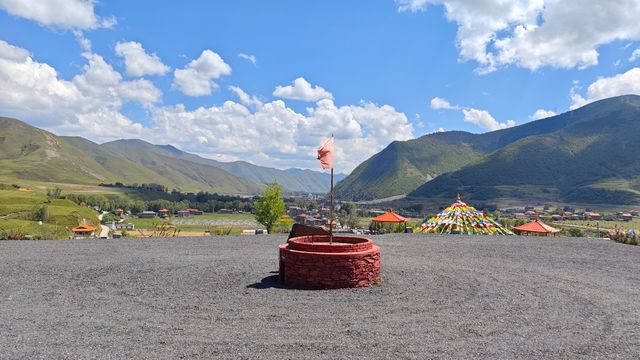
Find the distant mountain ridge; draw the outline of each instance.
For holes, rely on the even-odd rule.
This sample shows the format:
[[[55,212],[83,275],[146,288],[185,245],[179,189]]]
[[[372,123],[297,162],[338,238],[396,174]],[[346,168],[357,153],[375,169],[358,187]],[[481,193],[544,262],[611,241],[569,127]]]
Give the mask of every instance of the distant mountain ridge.
[[[170,145],[155,145],[136,139],[118,140],[102,144],[98,144],[81,137],[58,136],[15,119],[0,117],[0,178],[21,179],[54,182],[89,184],[121,182],[126,184],[141,183],[157,183],[184,191],[206,191],[230,194],[255,194],[260,192],[265,183],[278,182],[287,192],[316,193],[328,192],[329,187],[328,174],[307,170],[296,173],[259,166],[240,161],[228,163],[207,159],[184,152]]]
[[[594,203],[640,203],[640,158],[637,145],[640,138],[640,96],[627,95],[598,101],[566,113],[514,127],[482,134],[473,134],[457,131],[432,134],[404,142],[395,142],[357,167],[335,190],[340,199],[373,199],[408,193],[410,198],[452,198],[458,193],[463,193],[467,199],[492,200],[502,198]]]

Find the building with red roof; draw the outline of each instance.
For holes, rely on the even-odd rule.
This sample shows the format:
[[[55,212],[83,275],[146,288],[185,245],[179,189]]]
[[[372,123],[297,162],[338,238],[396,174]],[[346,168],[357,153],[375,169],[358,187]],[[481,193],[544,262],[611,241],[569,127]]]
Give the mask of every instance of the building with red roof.
[[[561,230],[552,227],[544,223],[538,219],[531,222],[514,228],[515,231],[520,235],[527,235],[531,234],[546,235],[554,234],[560,232]]]
[[[409,220],[408,219],[390,210],[389,211],[383,214],[376,217],[372,218],[371,222],[390,223],[401,223],[406,222]]]

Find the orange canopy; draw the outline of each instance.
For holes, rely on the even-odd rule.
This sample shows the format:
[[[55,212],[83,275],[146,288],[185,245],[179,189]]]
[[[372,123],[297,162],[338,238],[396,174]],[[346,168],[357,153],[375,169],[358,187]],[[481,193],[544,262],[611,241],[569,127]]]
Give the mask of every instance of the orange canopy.
[[[544,223],[537,219],[531,222],[514,228],[514,230],[523,232],[544,233],[556,233],[562,231],[552,227]]]
[[[402,216],[401,216],[390,210],[384,214],[378,216],[372,219],[373,222],[382,222],[399,223],[406,222],[409,220],[408,219]]]
[[[96,229],[96,227],[88,225],[80,225],[82,226],[73,227],[71,230],[74,232],[94,232]]]

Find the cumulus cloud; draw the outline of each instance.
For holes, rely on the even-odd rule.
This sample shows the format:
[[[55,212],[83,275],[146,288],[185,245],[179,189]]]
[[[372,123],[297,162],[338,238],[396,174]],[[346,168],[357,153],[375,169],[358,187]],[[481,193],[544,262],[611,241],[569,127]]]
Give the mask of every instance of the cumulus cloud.
[[[126,74],[129,76],[141,77],[147,75],[164,75],[171,69],[166,65],[165,65],[155,53],[151,54],[148,54],[139,42],[129,41],[131,42],[118,42],[115,47],[115,51],[117,55],[124,58],[126,69]]]
[[[632,62],[640,58],[640,48],[638,48],[633,51],[629,58],[629,61]]]
[[[457,109],[460,107],[451,104],[450,102],[443,98],[437,97],[435,97],[431,100],[430,105],[432,109],[446,109],[450,110],[453,109]]]
[[[292,82],[292,85],[282,86],[277,86],[274,91],[273,95],[281,98],[308,101],[317,101],[323,99],[333,99],[333,95],[322,87],[318,86],[313,86],[307,81],[303,77],[299,77]]]
[[[144,79],[137,79],[139,80],[126,81],[119,84],[118,89],[118,94],[125,100],[134,101],[146,105],[158,102],[162,98],[162,93],[151,81]]]
[[[255,56],[243,53],[239,53],[238,55],[239,57],[244,59],[250,62],[254,65],[256,65],[257,60]]]
[[[84,29],[107,28],[111,27],[117,23],[114,17],[105,18],[95,15],[94,9],[95,1],[89,0],[0,0],[0,8],[12,15],[35,21],[45,26],[69,29]]]
[[[471,108],[467,109],[463,109],[464,121],[470,123],[474,124],[489,131],[493,131],[507,128],[515,126],[515,121],[511,120],[507,120],[505,123],[501,123],[496,120],[488,111]]]
[[[413,137],[413,129],[406,116],[387,105],[380,106],[366,102],[356,105],[337,107],[330,99],[322,99],[305,114],[296,113],[281,100],[269,102],[253,111],[241,104],[227,100],[223,105],[188,110],[182,105],[154,109],[153,115],[157,130],[154,135],[166,142],[179,145],[185,149],[203,154],[226,154],[227,159],[242,159],[265,165],[285,167],[295,166],[316,168],[315,151],[320,142],[333,133],[336,138],[336,162],[345,172],[350,170],[394,140],[407,140]]]
[[[7,43],[6,41],[0,40],[0,57],[7,60],[19,62],[25,61],[31,54],[27,50]]]
[[[640,40],[640,28],[637,24],[637,20],[640,16],[640,2],[633,0],[623,0],[604,2],[596,0],[574,1],[540,0],[516,0],[512,1],[494,0],[475,1],[457,0],[396,0],[399,11],[423,11],[431,4],[444,6],[446,19],[458,25],[456,40],[462,61],[472,60],[478,62],[480,66],[477,70],[481,73],[491,72],[502,66],[511,64],[533,70],[546,66],[561,68],[583,68],[598,64],[598,47],[619,40]]]
[[[549,110],[542,109],[538,109],[531,115],[528,117],[532,120],[537,120],[546,118],[551,117],[557,115],[557,113],[553,111]]]
[[[126,132],[129,136],[142,136],[143,126],[124,116],[120,111],[124,102],[134,101],[148,106],[160,100],[162,93],[148,80],[123,81],[121,75],[98,54],[88,53],[83,54],[87,62],[78,74],[69,81],[62,79],[54,68],[47,64],[33,60],[26,50],[1,41],[0,48],[13,51],[0,51],[0,106],[6,115],[32,121],[37,125],[63,134],[85,136],[95,140],[111,140]],[[117,128],[117,133],[112,132]]]
[[[578,89],[575,87],[571,89],[570,96],[572,100],[571,109],[577,108],[597,100],[622,95],[633,94],[640,95],[640,68],[636,67],[624,73],[617,74],[611,77],[604,77],[597,80],[588,86],[587,91],[586,98],[578,93]]]
[[[198,59],[193,60],[183,69],[176,69],[174,72],[174,84],[183,94],[190,96],[203,96],[210,95],[213,89],[217,89],[218,85],[212,80],[231,74],[231,67],[216,53],[207,49],[202,52]]]
[[[329,135],[334,134],[336,138],[336,163],[340,171],[348,171],[395,140],[407,140],[414,137],[413,127],[405,115],[390,106],[364,102],[353,105],[338,106],[330,99],[320,99],[303,113],[296,112],[282,100],[275,100],[264,104],[238,87],[228,88],[243,102],[226,101],[221,105],[188,109],[183,105],[162,106],[157,104],[162,94],[146,79],[127,81],[99,54],[85,53],[86,64],[71,80],[63,80],[52,66],[34,61],[28,51],[5,42],[0,44],[0,70],[0,106],[6,115],[16,117],[60,134],[83,136],[95,141],[107,141],[123,136],[139,138],[156,143],[171,143],[185,150],[224,160],[241,159],[263,165],[285,168],[293,166],[318,169],[315,153],[318,145]],[[122,105],[129,100],[144,104],[149,111],[149,122],[146,126],[133,121],[122,113]]]
[[[262,106],[262,103],[257,97],[249,95],[240,88],[236,86],[229,86],[229,90],[231,91],[240,99],[241,103],[247,106],[251,106],[258,107]]]

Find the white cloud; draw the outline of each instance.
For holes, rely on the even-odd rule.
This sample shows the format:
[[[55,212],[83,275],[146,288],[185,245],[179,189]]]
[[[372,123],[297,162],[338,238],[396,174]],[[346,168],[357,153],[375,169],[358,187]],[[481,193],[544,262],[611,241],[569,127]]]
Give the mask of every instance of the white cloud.
[[[83,55],[87,60],[80,73],[73,77],[71,81],[61,79],[55,69],[48,64],[35,61],[29,56],[24,57],[29,51],[1,42],[0,47],[11,49],[12,51],[0,51],[0,106],[4,114],[31,121],[38,126],[67,135],[80,135],[96,140],[110,140],[126,134],[131,137],[142,136],[143,126],[124,116],[120,111],[124,101],[136,101],[147,105],[159,100],[162,93],[148,80],[123,81],[121,75],[117,72],[98,54],[87,53]]]
[[[438,128],[434,131],[437,133],[441,132],[445,132],[445,129],[441,127]]]
[[[1,39],[0,42],[0,57],[4,59],[19,62],[25,61],[31,54],[25,49],[9,44]]]
[[[244,59],[250,62],[254,65],[256,65],[257,60],[255,56],[243,53],[239,53],[238,55],[239,57]]]
[[[551,110],[539,109],[538,109],[531,115],[528,117],[532,120],[537,120],[546,118],[551,117],[557,115],[557,113]]]
[[[396,3],[400,12],[408,11],[413,12],[421,11],[425,9],[426,8],[428,4],[428,0],[396,0]]]
[[[588,86],[586,98],[577,93],[577,88],[572,88],[570,95],[572,100],[571,109],[577,108],[597,100],[622,95],[633,94],[640,95],[640,68],[636,67],[625,72],[609,77],[604,77],[597,80]]]
[[[336,138],[336,164],[340,171],[349,171],[394,140],[407,140],[413,137],[413,129],[404,114],[396,112],[393,107],[386,105],[380,106],[370,103],[337,107],[332,100],[325,99],[319,101],[306,115],[295,112],[280,99],[264,104],[253,112],[243,105],[229,101],[220,106],[187,110],[181,105],[169,107],[156,108],[153,115],[158,130],[154,133],[157,138],[201,154],[225,154],[226,159],[241,159],[268,166],[289,167],[293,165],[301,167],[318,168],[314,153],[321,141],[333,133]]]
[[[201,96],[210,95],[213,89],[217,89],[218,85],[211,80],[216,79],[231,74],[231,67],[216,53],[210,50],[204,50],[198,59],[193,60],[183,69],[176,69],[174,72],[174,85],[178,87],[183,94],[190,96]]]
[[[258,107],[262,106],[262,103],[257,97],[249,95],[240,88],[236,86],[229,86],[229,90],[231,91],[240,99],[241,103],[247,106],[251,106]]]
[[[118,94],[125,100],[135,101],[145,105],[149,105],[158,102],[162,96],[162,92],[152,84],[150,80],[143,79],[123,82],[118,86]]]
[[[438,97],[435,97],[430,101],[430,105],[432,109],[449,109],[449,110],[453,109],[457,109],[460,107],[451,104],[450,102],[443,98]]]
[[[474,124],[478,126],[487,130],[492,131],[512,127],[516,125],[514,120],[508,120],[504,123],[498,122],[488,111],[470,108],[462,110],[464,117],[464,121],[470,123]]]
[[[274,91],[273,95],[281,98],[308,101],[317,101],[323,99],[333,99],[333,95],[322,87],[318,86],[313,86],[307,81],[303,77],[299,77],[292,82],[292,85],[282,86],[277,86]]]
[[[35,21],[45,26],[55,27],[67,29],[82,29],[109,28],[116,24],[115,18],[102,18],[96,15],[94,11],[95,1],[91,0],[0,0],[0,7],[12,15]]]
[[[126,74],[129,76],[141,77],[147,75],[164,75],[171,69],[166,65],[165,65],[155,53],[151,54],[148,54],[139,42],[129,41],[131,42],[118,42],[115,47],[115,51],[117,55],[124,58],[126,69]]]
[[[429,4],[444,5],[446,19],[458,25],[456,41],[462,61],[473,60],[479,63],[478,71],[482,73],[491,72],[501,66],[514,65],[533,70],[546,66],[561,68],[584,68],[598,63],[598,47],[619,40],[640,40],[640,28],[637,24],[637,20],[640,16],[640,2],[633,0],[623,0],[603,2],[598,0],[570,1],[546,0],[516,0],[512,1],[496,0],[471,1],[461,0],[398,0],[397,4],[400,11],[418,11],[425,10]]]
[[[78,135],[100,142],[122,137],[139,138],[156,143],[171,143],[185,150],[225,160],[241,159],[262,165],[288,168],[293,166],[319,169],[315,156],[317,147],[328,135],[334,134],[336,138],[336,164],[339,171],[348,171],[395,140],[407,140],[414,137],[413,128],[406,116],[388,105],[378,105],[368,102],[352,105],[338,106],[330,99],[321,99],[303,113],[299,113],[287,106],[282,99],[261,104],[257,98],[249,95],[237,87],[229,87],[248,106],[228,100],[221,105],[187,110],[184,105],[162,106],[155,104],[161,97],[161,93],[146,79],[127,81],[99,54],[85,53],[86,63],[78,74],[70,81],[62,79],[52,66],[34,61],[27,50],[0,42],[0,76],[0,105],[5,115],[25,120],[37,126],[65,135]],[[149,124],[145,126],[130,119],[122,113],[122,106],[127,100],[144,103],[150,114]]]
[[[638,59],[640,59],[640,48],[638,48],[634,50],[629,58],[629,61],[632,62]]]

